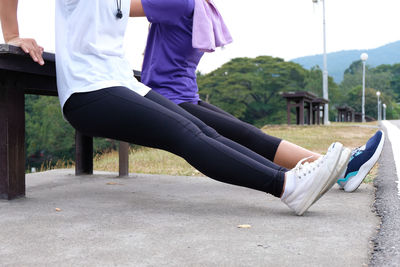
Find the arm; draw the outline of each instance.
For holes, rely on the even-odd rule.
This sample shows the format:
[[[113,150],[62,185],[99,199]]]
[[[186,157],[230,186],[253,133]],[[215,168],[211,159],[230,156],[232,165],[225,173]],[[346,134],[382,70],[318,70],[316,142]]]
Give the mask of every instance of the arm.
[[[33,60],[41,65],[45,64],[44,63],[42,56],[43,51],[42,47],[38,45],[34,39],[24,38],[19,38],[19,32],[17,16],[17,12],[18,0],[0,0],[0,17],[3,34],[4,40],[7,44],[18,46],[26,53],[29,53]]]
[[[145,15],[142,4],[141,0],[131,0],[130,11],[130,17],[144,17]]]

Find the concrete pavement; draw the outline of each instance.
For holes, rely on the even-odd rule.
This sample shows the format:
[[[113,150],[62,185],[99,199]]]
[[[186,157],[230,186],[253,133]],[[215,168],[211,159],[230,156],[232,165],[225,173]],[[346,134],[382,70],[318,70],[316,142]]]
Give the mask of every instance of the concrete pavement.
[[[98,172],[91,176],[74,177],[73,170],[58,170],[27,175],[27,197],[11,201],[0,200],[0,266],[219,266],[361,266],[368,263],[372,246],[371,240],[375,234],[379,221],[372,210],[374,195],[374,186],[364,184],[353,194],[341,192],[336,186],[319,201],[302,217],[295,216],[280,200],[260,192],[224,184],[202,177],[185,177],[133,174],[128,178],[115,178],[116,174]],[[249,224],[252,228],[237,228],[243,224]]]

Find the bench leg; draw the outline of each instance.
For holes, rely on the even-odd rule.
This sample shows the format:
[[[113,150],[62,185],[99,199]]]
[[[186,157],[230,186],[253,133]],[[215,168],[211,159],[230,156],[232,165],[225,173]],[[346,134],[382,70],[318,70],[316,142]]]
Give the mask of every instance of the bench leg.
[[[316,119],[317,117],[317,123],[319,126],[320,122],[320,114],[321,110],[320,112],[321,108],[320,110],[320,105],[318,105],[317,110]]]
[[[93,174],[93,137],[90,137],[83,134],[77,131],[76,130],[75,137],[75,145],[76,153],[75,155],[76,159],[75,173],[76,175],[89,174]]]
[[[25,122],[24,99],[24,91],[16,88],[6,88],[2,87],[0,90],[0,198],[8,200],[25,195]]]
[[[119,145],[119,177],[124,177],[129,176],[129,143],[125,142],[120,142]]]
[[[300,125],[304,125],[304,101],[303,99],[298,102],[300,103],[299,110],[299,120],[300,118],[299,123]]]

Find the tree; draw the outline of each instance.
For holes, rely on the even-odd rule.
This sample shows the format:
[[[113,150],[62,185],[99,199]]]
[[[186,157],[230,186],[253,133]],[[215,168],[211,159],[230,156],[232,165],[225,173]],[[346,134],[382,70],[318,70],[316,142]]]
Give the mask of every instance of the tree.
[[[62,117],[58,98],[42,96],[27,96],[26,99],[26,141],[26,152],[27,156],[31,155],[40,150],[44,150],[51,156],[53,162],[59,159],[72,159],[74,154],[74,133],[73,129]]]
[[[298,64],[291,62],[286,62],[280,58],[275,58],[267,56],[261,56],[253,59],[249,58],[236,58],[225,64],[220,68],[206,75],[200,75],[198,78],[198,83],[202,99],[206,99],[215,105],[220,107],[233,115],[250,123],[258,125],[263,125],[267,123],[276,123],[285,122],[286,114],[284,99],[280,96],[280,92],[304,90],[307,71]]]
[[[26,154],[27,158],[39,151],[45,151],[46,157],[42,159],[42,161],[35,164],[40,166],[45,160],[51,160],[51,164],[55,164],[59,160],[66,160],[64,161],[74,160],[75,156],[75,131],[69,123],[63,119],[58,98],[46,96],[27,95],[25,99],[26,137]],[[94,153],[100,153],[116,148],[116,141],[102,138],[94,138]]]
[[[400,64],[396,64],[392,65],[382,65],[372,68],[367,65],[366,68],[366,92],[365,96],[366,102],[365,108],[366,115],[377,117],[377,102],[376,92],[380,90],[381,94],[382,102],[387,105],[387,119],[398,118],[400,114],[398,111],[400,108],[396,101],[399,101],[400,91]],[[346,71],[345,71],[343,80],[339,87],[342,97],[340,97],[338,103],[341,105],[348,105],[360,112],[361,110],[361,104],[362,90],[361,86],[362,82],[362,63],[360,60],[352,63]]]
[[[374,118],[377,118],[377,98],[376,94],[377,90],[372,88],[366,88],[365,93],[365,114]],[[356,112],[361,112],[361,106],[362,88],[360,85],[351,89],[348,95],[348,99],[346,104],[354,108]],[[396,113],[398,116],[398,106],[392,97],[393,96],[382,94],[381,97],[381,101],[387,105],[387,119],[391,119],[396,117]]]

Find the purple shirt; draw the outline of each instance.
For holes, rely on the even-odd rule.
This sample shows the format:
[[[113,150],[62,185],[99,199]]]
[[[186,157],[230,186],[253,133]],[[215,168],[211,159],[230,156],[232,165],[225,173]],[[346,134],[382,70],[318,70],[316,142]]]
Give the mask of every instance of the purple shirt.
[[[199,99],[196,77],[196,68],[201,58],[204,53],[192,47],[192,28],[193,22],[194,0],[142,0],[143,8],[148,20],[152,23],[149,32],[142,70],[141,81],[146,85],[177,104],[184,102],[198,103]]]

